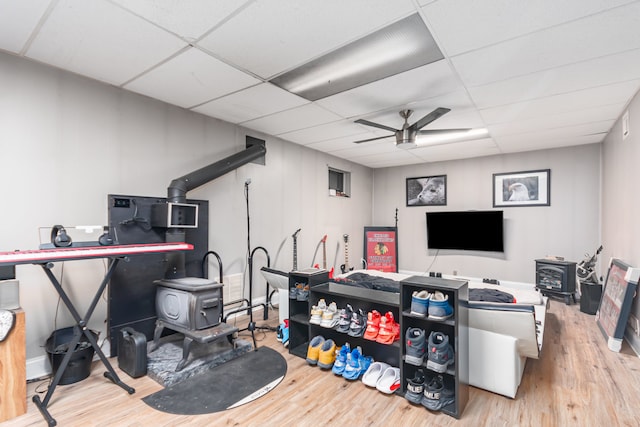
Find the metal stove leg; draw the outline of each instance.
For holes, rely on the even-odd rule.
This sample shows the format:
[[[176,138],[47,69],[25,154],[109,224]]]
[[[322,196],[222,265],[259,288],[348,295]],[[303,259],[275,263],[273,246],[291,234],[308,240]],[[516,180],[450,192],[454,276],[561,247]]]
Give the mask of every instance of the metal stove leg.
[[[193,339],[186,336],[185,337],[183,341],[183,358],[178,364],[176,368],[175,372],[181,371],[186,364],[189,354],[191,345],[193,341]]]

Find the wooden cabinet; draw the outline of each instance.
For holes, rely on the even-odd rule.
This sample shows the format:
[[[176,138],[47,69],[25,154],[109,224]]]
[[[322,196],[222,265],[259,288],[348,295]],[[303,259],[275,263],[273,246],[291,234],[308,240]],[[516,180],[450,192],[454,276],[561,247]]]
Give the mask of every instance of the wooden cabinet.
[[[454,402],[443,407],[440,411],[460,419],[468,400],[468,286],[466,281],[461,281],[422,276],[412,276],[400,282],[400,313],[402,363],[400,363],[403,395],[407,391],[407,379],[413,378],[418,369],[422,369],[426,376],[425,387],[435,375],[442,375],[444,387],[454,391]],[[443,373],[437,373],[427,369],[427,355],[423,366],[416,366],[405,362],[406,346],[406,333],[408,328],[419,328],[424,330],[427,342],[427,354],[429,349],[428,340],[431,332],[439,332],[449,337],[449,342],[454,351],[454,363]],[[445,320],[438,320],[424,316],[419,316],[411,313],[411,304],[413,292],[425,290],[431,293],[439,291],[446,295],[453,309],[453,315]]]
[[[16,316],[14,326],[4,341],[0,342],[0,423],[26,413],[27,407],[26,388],[26,355],[25,314],[22,309],[13,310]]]
[[[301,357],[306,357],[309,340],[309,314],[311,305],[308,299],[302,300],[289,298],[289,353]],[[293,271],[289,273],[289,290],[296,288],[297,283],[303,286],[309,285],[310,290],[320,284],[328,281],[328,271],[315,269],[308,269],[300,271]]]
[[[397,293],[387,292],[329,282],[312,287],[309,303],[309,307],[316,305],[320,299],[324,299],[327,305],[334,301],[339,310],[350,304],[354,310],[362,309],[366,317],[368,311],[377,310],[384,316],[386,312],[392,312],[396,321],[398,321],[399,309],[399,299]],[[375,361],[381,361],[393,366],[399,367],[400,351],[400,340],[390,344],[383,344],[360,337],[352,337],[346,333],[342,333],[330,328],[326,328],[319,325],[309,324],[309,337],[311,338],[317,335],[321,335],[326,339],[333,339],[339,349],[347,341],[352,349],[361,346],[364,356],[372,356]],[[310,314],[307,313],[307,320]]]

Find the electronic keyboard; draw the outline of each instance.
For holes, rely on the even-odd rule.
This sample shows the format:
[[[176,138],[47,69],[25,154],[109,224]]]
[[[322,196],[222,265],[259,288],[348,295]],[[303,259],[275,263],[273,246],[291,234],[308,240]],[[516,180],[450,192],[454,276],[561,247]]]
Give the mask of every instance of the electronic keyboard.
[[[104,246],[59,248],[53,249],[33,250],[6,252],[0,252],[0,265],[37,264],[45,264],[49,262],[55,262],[99,258],[122,257],[130,255],[136,255],[177,251],[182,251],[193,250],[193,245],[181,242],[171,243],[135,244]]]

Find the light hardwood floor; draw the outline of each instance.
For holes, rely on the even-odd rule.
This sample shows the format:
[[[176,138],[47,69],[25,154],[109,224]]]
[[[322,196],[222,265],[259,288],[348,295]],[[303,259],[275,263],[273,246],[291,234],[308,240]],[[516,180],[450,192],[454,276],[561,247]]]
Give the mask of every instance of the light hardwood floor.
[[[578,305],[567,306],[560,301],[553,300],[547,313],[543,352],[539,360],[528,359],[523,379],[515,400],[471,387],[468,405],[460,420],[410,404],[402,397],[385,395],[358,382],[349,382],[329,373],[307,365],[304,359],[292,356],[276,341],[274,332],[257,332],[260,346],[268,346],[281,352],[287,361],[288,369],[285,379],[272,391],[255,401],[234,409],[208,415],[179,416],[156,411],[140,399],[162,388],[149,377],[132,379],[122,372],[122,379],[137,390],[132,396],[103,377],[104,368],[100,362],[94,364],[89,378],[76,384],[58,387],[52,397],[49,410],[60,426],[341,426],[605,426],[638,426],[640,422],[638,395],[640,391],[640,360],[625,342],[620,353],[610,352],[592,316],[580,312]],[[46,426],[43,418],[31,400],[36,388],[44,388],[42,382],[28,384],[28,414],[0,424],[1,427]],[[277,313],[270,313],[271,325],[277,323]],[[238,319],[240,328],[247,324]],[[120,375],[114,358],[112,364]]]

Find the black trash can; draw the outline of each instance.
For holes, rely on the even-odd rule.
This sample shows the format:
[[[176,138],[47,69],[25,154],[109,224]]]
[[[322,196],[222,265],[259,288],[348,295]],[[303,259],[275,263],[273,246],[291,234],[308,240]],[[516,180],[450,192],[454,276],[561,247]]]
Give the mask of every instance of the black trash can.
[[[58,384],[65,385],[76,383],[88,377],[91,371],[91,365],[95,351],[85,335],[83,334],[80,339],[63,374],[62,375]],[[74,327],[69,327],[54,331],[46,341],[46,348],[52,368],[54,377],[61,364],[69,346],[73,338],[74,331]],[[90,332],[97,341],[98,334],[90,329]]]
[[[584,313],[594,315],[598,310],[602,293],[602,285],[593,283],[589,283],[581,282],[580,285],[581,294],[580,299],[580,311]]]

